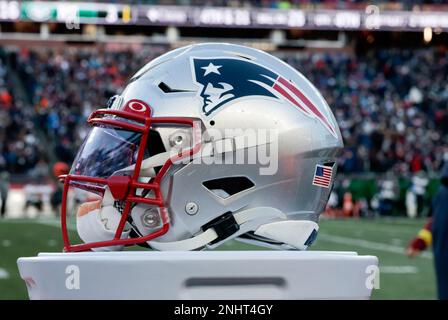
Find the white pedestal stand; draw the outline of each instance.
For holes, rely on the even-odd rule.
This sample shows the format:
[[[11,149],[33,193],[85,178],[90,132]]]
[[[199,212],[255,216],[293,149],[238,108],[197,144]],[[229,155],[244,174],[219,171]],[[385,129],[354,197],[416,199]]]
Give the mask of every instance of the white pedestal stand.
[[[37,257],[19,258],[18,263],[20,275],[26,282],[30,299],[216,299],[368,299],[371,293],[372,271],[376,269],[379,260],[373,256],[359,256],[354,252],[292,251],[211,251],[189,252],[127,252],[92,253],[40,253]]]

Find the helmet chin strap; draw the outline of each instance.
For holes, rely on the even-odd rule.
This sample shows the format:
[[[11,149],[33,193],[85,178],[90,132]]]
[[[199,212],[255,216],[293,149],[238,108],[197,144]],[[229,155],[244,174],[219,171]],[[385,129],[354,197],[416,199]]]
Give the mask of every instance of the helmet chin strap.
[[[255,230],[254,235],[260,236],[277,241],[284,244],[292,246],[292,247],[300,250],[304,250],[315,240],[319,228],[317,222],[306,220],[284,220],[282,221],[277,221],[265,224],[262,225]]]
[[[190,238],[182,240],[170,242],[149,241],[148,244],[154,249],[162,251],[186,251],[201,248],[210,243],[218,238],[218,234],[212,227]],[[286,219],[286,215],[279,210],[269,207],[261,207],[257,208],[253,208],[234,213],[233,216],[237,224],[241,226],[245,223],[255,219],[266,218],[279,218]]]

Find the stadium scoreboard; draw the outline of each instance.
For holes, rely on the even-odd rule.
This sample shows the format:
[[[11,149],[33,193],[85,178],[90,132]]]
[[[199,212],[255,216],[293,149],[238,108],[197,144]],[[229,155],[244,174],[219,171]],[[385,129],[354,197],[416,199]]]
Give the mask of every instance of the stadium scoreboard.
[[[293,28],[308,29],[337,30],[371,30],[420,31],[428,27],[443,31],[448,29],[448,12],[440,11],[385,11],[374,5],[369,5],[363,10],[331,9],[290,9],[244,8],[144,5],[87,2],[27,1],[12,1],[0,0],[0,21],[29,21],[41,23],[47,23],[51,22],[108,25],[151,25],[174,26],[213,27],[257,28],[280,28],[289,29]]]

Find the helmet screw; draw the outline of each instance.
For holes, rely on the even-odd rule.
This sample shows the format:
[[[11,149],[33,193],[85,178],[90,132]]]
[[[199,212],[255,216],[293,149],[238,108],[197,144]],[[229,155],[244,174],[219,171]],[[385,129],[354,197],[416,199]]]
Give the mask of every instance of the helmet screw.
[[[186,138],[186,136],[184,132],[180,130],[179,130],[169,137],[169,142],[172,147],[177,146],[181,146]]]
[[[194,202],[190,202],[186,204],[185,209],[186,213],[190,215],[194,215],[198,212],[199,206]]]

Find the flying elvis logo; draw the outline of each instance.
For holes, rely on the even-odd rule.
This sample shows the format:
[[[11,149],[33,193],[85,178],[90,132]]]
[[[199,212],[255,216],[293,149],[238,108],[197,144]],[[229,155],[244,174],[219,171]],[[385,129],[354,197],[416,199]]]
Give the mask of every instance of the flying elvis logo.
[[[200,95],[203,100],[202,110],[207,117],[225,104],[240,98],[248,96],[263,96],[286,100],[296,107],[303,113],[308,116],[319,120],[328,131],[335,137],[337,137],[336,132],[328,119],[309,99],[304,93],[291,82],[272,71],[255,63],[246,60],[234,58],[202,58],[192,57],[191,61],[194,82],[201,87]]]

